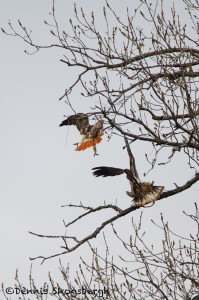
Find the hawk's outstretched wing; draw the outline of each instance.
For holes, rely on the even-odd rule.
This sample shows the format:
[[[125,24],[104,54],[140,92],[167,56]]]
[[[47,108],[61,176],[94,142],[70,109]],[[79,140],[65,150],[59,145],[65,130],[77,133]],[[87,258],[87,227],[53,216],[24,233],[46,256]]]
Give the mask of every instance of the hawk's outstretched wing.
[[[98,120],[95,125],[94,125],[90,128],[89,135],[90,138],[94,138],[98,136],[100,132],[101,133],[102,133],[103,127],[103,122],[104,124],[103,120]]]
[[[82,135],[82,132],[83,134],[85,128],[89,126],[89,123],[87,114],[81,113],[77,113],[79,114],[69,116],[67,119],[62,122],[59,126],[75,125]]]
[[[134,178],[137,183],[142,181],[140,179],[136,168],[135,159],[131,151],[128,141],[126,137],[124,137],[125,141],[128,154],[129,158],[130,168],[130,170]]]
[[[91,169],[94,170],[93,175],[97,177],[102,176],[102,177],[113,176],[121,175],[122,174],[126,172],[123,169],[111,167],[102,166],[100,167],[96,167]]]

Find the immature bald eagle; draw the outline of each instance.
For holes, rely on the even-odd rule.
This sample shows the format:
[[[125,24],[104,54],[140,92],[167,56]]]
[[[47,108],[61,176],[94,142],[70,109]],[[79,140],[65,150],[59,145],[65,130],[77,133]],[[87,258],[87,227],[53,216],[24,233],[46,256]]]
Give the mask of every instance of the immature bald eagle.
[[[126,139],[127,150],[129,155],[130,161],[130,170],[128,169],[123,169],[111,167],[102,166],[93,168],[92,170],[94,170],[93,175],[97,177],[102,176],[102,177],[115,176],[123,174],[126,174],[126,176],[129,181],[131,187],[131,191],[130,192],[126,191],[127,195],[133,198],[132,206],[142,206],[149,203],[152,203],[159,199],[163,191],[164,187],[162,186],[154,186],[153,183],[146,182],[142,182],[139,177],[136,169],[135,162],[133,155],[131,151],[128,143]]]
[[[95,125],[91,125],[89,124],[88,115],[83,113],[77,113],[79,114],[71,115],[58,126],[62,126],[75,125],[79,131],[82,136],[82,140],[78,143],[74,144],[78,146],[74,149],[77,151],[81,151],[86,149],[89,147],[93,147],[94,152],[94,156],[98,155],[96,151],[96,145],[101,142],[103,133],[102,134],[103,128],[103,121],[99,119]]]

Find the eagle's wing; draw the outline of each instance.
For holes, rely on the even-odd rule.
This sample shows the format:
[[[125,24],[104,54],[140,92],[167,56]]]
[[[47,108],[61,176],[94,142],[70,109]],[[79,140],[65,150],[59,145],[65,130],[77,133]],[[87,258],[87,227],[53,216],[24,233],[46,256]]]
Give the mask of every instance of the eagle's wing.
[[[67,119],[62,122],[59,126],[75,125],[80,132],[81,133],[85,130],[83,129],[89,125],[88,117],[87,114],[81,113],[77,113],[79,114],[69,116]]]
[[[94,170],[93,175],[97,177],[102,176],[102,177],[113,176],[121,175],[121,174],[125,173],[125,170],[118,168],[102,166],[100,167],[96,167],[91,169]]]

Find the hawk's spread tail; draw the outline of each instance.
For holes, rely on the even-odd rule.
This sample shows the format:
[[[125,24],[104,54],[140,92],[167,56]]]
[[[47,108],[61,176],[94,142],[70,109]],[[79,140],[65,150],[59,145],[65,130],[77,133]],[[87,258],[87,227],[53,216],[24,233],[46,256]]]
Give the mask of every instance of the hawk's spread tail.
[[[133,202],[132,201],[132,206],[142,206],[146,204],[153,203],[160,198],[164,188],[163,186],[153,186],[152,184],[148,183],[141,183],[139,191],[135,196]]]
[[[93,138],[86,138],[77,146],[75,150],[77,151],[81,151],[86,149],[90,147],[94,147],[99,143],[101,142],[103,133],[99,132],[97,136]]]
[[[110,176],[115,176],[120,175],[126,172],[124,170],[119,168],[109,167],[101,166],[103,167],[96,167],[91,169],[96,171],[93,172],[93,175],[97,177],[101,176],[105,177]]]

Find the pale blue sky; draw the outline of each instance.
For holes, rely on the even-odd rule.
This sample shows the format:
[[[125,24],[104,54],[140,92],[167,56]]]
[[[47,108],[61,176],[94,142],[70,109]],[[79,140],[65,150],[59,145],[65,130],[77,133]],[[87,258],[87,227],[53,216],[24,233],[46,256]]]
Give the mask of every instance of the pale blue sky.
[[[60,242],[37,238],[28,234],[28,230],[43,234],[65,234],[62,219],[69,220],[75,215],[75,211],[60,207],[69,202],[78,204],[81,200],[85,205],[96,206],[105,200],[109,203],[114,203],[117,198],[120,207],[125,208],[129,206],[131,200],[124,194],[128,187],[125,177],[121,177],[105,180],[92,177],[91,168],[95,166],[105,165],[123,167],[128,167],[128,158],[122,149],[122,142],[115,137],[109,143],[105,136],[99,148],[100,155],[94,158],[91,150],[80,153],[75,152],[73,144],[79,137],[75,128],[65,129],[58,126],[63,119],[63,115],[68,113],[68,106],[58,100],[75,75],[59,61],[64,53],[55,49],[43,50],[34,55],[26,55],[23,50],[28,48],[20,39],[6,36],[0,33],[0,64],[1,68],[0,77],[0,134],[1,138],[0,157],[0,180],[1,184],[0,195],[1,206],[0,215],[0,241],[1,245],[0,268],[0,282],[4,281],[7,285],[12,284],[17,267],[22,279],[27,280],[30,264],[29,257],[53,254],[60,250]],[[33,1],[29,0],[7,1],[0,0],[0,26],[7,30],[7,24],[10,19],[14,27],[18,27],[17,20],[20,19],[24,25],[33,30],[33,35],[38,42],[44,41],[48,43],[50,36],[42,20],[49,20],[49,12],[51,8],[51,1]],[[144,209],[146,224],[152,218],[159,219],[159,215],[162,211],[176,230],[190,231],[189,227],[183,225],[182,209],[192,213],[194,209],[193,203],[197,200],[198,185],[180,195],[160,201],[149,209]],[[151,173],[148,179],[154,179],[157,184],[167,183],[168,187],[173,187],[174,178],[179,178],[178,184],[184,183],[187,178],[185,174],[186,168],[181,163],[181,156],[176,161],[175,169],[171,166],[166,172],[160,168],[158,173]],[[52,269],[55,275],[57,271],[58,259],[53,259],[40,266],[40,261],[36,261],[33,266],[33,271],[38,282],[47,279],[47,271]],[[63,26],[64,22],[68,23],[67,19],[73,18],[73,1],[65,1],[60,2],[60,18]],[[87,255],[85,245],[76,252],[61,258],[64,263],[70,262],[74,270],[79,262],[77,257]],[[90,222],[85,223],[81,222],[72,228],[82,238],[85,232],[89,233],[94,226],[96,218],[90,218]],[[98,12],[103,6],[104,1],[77,1],[77,5],[82,5],[85,10],[93,9]],[[73,95],[78,112],[85,110],[85,99],[81,99],[80,90],[76,89]],[[139,169],[145,172],[144,155],[144,149],[135,147],[135,152]],[[117,222],[117,226],[126,233],[126,229],[131,223],[131,215]],[[126,9],[121,8],[121,1],[112,1],[111,3],[124,14]],[[132,1],[125,0],[122,5],[129,5]],[[104,219],[99,213],[97,220]],[[107,212],[106,216],[111,216],[112,212]],[[151,242],[155,239],[150,235]],[[141,213],[136,211],[136,217]]]

